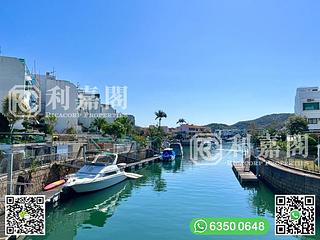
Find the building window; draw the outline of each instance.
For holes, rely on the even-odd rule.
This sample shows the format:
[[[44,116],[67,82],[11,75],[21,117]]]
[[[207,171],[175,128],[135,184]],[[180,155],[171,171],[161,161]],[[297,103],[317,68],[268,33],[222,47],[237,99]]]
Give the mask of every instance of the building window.
[[[317,124],[318,123],[318,119],[316,118],[309,118],[308,121],[309,124]]]
[[[318,110],[320,109],[319,106],[319,102],[309,102],[307,103],[303,103],[303,110]]]

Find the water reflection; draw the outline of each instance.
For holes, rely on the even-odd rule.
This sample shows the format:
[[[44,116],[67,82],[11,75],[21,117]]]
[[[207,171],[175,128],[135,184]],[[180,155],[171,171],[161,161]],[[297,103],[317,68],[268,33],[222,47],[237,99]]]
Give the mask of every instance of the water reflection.
[[[200,160],[196,163],[189,160],[188,148],[182,158],[177,158],[173,161],[168,163],[157,163],[149,165],[135,172],[144,176],[136,180],[127,180],[110,188],[98,192],[82,195],[68,201],[53,210],[47,212],[46,225],[46,237],[35,237],[27,239],[85,239],[87,233],[85,229],[91,229],[89,238],[93,236],[97,239],[105,239],[104,236],[120,239],[137,239],[148,235],[150,239],[162,239],[165,232],[168,239],[192,239],[188,227],[188,221],[193,217],[209,213],[223,216],[228,209],[221,207],[221,203],[235,209],[244,216],[266,216],[272,225],[274,214],[274,194],[266,185],[260,182],[257,186],[246,186],[241,189],[240,185],[233,173],[230,165],[227,165],[227,161],[234,161],[232,153],[224,152],[224,160],[217,165],[209,161]],[[132,232],[128,227],[132,226],[132,221],[139,221],[140,225],[136,223],[135,228],[141,227],[142,232],[145,226],[149,226],[151,230],[142,234]],[[166,217],[172,213],[170,219],[175,220],[176,224],[172,229],[168,226]],[[273,239],[273,233],[271,233],[263,239]],[[172,208],[167,213],[169,200],[172,204]],[[195,205],[194,201],[201,202],[201,206]],[[179,176],[175,173],[183,173],[185,177]],[[316,230],[320,232],[319,223]],[[179,206],[184,207],[182,212]],[[202,183],[208,183],[209,187]],[[177,232],[177,228],[183,230]],[[183,196],[189,194],[187,198]],[[212,202],[207,202],[208,198]],[[156,228],[152,228],[155,224]]]
[[[177,158],[173,161],[165,162],[162,163],[162,168],[167,171],[174,172],[172,173],[177,173],[181,171],[181,167],[182,157],[175,157]]]
[[[127,180],[107,189],[101,191],[79,195],[61,204],[57,208],[47,211],[46,226],[46,237],[30,237],[26,239],[73,239],[77,234],[77,228],[83,228],[102,227],[106,225],[108,219],[113,215],[121,201],[131,196],[132,189],[148,185],[152,185],[154,190],[158,192],[166,191],[166,181],[161,177],[162,167],[160,163],[152,164],[136,172],[143,175],[142,178],[135,180]]]
[[[108,218],[114,214],[116,207],[122,199],[129,197],[132,189],[132,182],[128,181],[124,181],[108,189],[93,193],[78,196],[68,201],[54,209],[48,211],[46,222],[46,237],[31,237],[27,239],[73,239],[73,237],[77,235],[77,231],[78,227],[91,228],[91,226],[102,227],[106,224]]]
[[[260,182],[257,186],[253,187],[246,187],[246,188],[249,192],[249,203],[256,213],[260,216],[264,216],[269,213],[273,216],[274,216],[274,195],[266,185]]]

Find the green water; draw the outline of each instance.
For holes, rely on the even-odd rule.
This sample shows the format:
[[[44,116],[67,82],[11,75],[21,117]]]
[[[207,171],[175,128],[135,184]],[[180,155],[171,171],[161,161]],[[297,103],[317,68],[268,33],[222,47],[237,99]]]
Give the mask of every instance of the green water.
[[[241,154],[234,156],[234,152],[224,151],[222,161],[215,165],[212,161],[198,161],[196,164],[189,160],[189,152],[186,148],[185,157],[170,164],[155,163],[136,172],[145,176],[138,180],[127,180],[111,188],[105,190],[75,198],[47,212],[46,225],[46,234],[44,238],[35,237],[30,239],[55,239],[59,240],[72,239],[78,239],[82,240],[93,239],[123,240],[127,239],[134,240],[142,240],[146,239],[159,240],[214,239],[283,239],[284,237],[274,237],[274,218],[273,214],[274,204],[274,195],[267,186],[261,183],[257,187],[243,188],[236,179],[230,165],[231,161],[241,160]],[[189,224],[192,218],[199,217],[255,217],[262,216],[269,220],[271,227],[267,235],[255,237],[223,236],[193,236],[189,229]],[[285,237],[285,239],[298,239],[294,237]]]

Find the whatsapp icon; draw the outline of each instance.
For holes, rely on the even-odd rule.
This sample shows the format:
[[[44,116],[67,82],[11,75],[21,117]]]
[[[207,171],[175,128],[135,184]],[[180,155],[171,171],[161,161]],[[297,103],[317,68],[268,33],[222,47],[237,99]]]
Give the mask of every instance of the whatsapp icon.
[[[205,220],[201,219],[198,220],[193,223],[194,233],[202,233],[206,231],[207,229],[207,224]]]
[[[296,210],[292,210],[290,213],[290,220],[296,221],[294,220],[299,220],[301,216],[301,214],[299,210],[295,209]]]

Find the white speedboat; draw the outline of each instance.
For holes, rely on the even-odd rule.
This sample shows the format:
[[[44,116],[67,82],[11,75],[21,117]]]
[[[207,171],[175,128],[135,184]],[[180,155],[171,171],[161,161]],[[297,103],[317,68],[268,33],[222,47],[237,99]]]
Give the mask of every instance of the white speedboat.
[[[118,155],[111,153],[98,154],[93,161],[84,165],[77,173],[73,174],[67,176],[67,181],[63,187],[72,188],[76,192],[80,193],[89,192],[100,190],[114,185],[121,182],[127,178],[124,168],[118,168],[123,164],[117,164]]]

